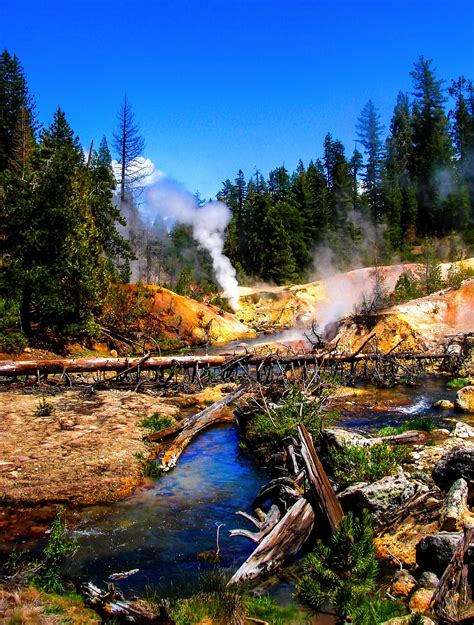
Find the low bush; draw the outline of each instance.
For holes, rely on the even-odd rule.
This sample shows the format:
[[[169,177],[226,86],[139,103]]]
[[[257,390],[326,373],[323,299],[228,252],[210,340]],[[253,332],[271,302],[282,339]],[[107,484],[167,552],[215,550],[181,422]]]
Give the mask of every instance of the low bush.
[[[284,399],[282,405],[274,408],[268,408],[263,412],[259,412],[252,417],[248,425],[246,435],[248,441],[255,445],[265,447],[267,451],[272,452],[281,450],[281,443],[283,439],[296,435],[299,424],[304,424],[313,437],[317,438],[320,434],[323,426],[323,417],[325,425],[334,419],[334,415],[330,413],[324,413],[324,418],[321,412],[319,403],[308,400],[300,390],[295,386]]]
[[[315,612],[319,612],[326,601],[328,600],[340,618],[347,621],[354,613],[360,600],[372,591],[378,569],[376,560],[369,512],[365,511],[359,520],[350,513],[344,516],[327,545],[319,539],[315,547],[303,563],[303,575],[296,588],[297,597]]]
[[[163,415],[157,412],[155,412],[148,417],[143,418],[138,424],[142,427],[147,428],[154,432],[170,427],[176,423],[174,417],[167,415]]]
[[[38,403],[36,406],[35,414],[39,417],[43,417],[50,416],[54,410],[54,406],[50,403],[45,400],[44,396]]]
[[[368,447],[362,447],[351,445],[347,446],[342,449],[329,449],[329,455],[332,465],[334,477],[340,486],[343,487],[356,482],[371,482],[376,481],[386,476],[394,474],[398,471],[399,465],[405,454],[399,449],[393,450],[387,443],[381,443]]]
[[[28,344],[27,337],[23,333],[19,332],[0,332],[0,352],[5,352],[9,354],[20,354]]]
[[[468,385],[468,379],[466,378],[454,378],[447,383],[447,387],[457,390],[458,390],[462,388],[467,385]]]

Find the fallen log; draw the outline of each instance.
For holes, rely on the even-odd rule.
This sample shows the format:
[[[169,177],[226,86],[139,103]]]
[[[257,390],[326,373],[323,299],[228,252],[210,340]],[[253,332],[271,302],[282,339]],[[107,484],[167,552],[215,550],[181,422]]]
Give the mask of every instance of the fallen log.
[[[34,375],[73,373],[83,373],[99,371],[107,371],[122,372],[128,369],[133,369],[140,365],[140,370],[157,370],[172,367],[219,366],[225,363],[225,356],[200,356],[150,357],[143,363],[143,356],[130,358],[95,358],[73,359],[43,360],[15,361],[4,361],[0,363],[0,377],[4,376]]]
[[[109,585],[107,591],[103,591],[90,582],[82,585],[82,591],[85,596],[86,604],[108,620],[111,619],[118,623],[133,623],[137,625],[175,625],[175,621],[169,616],[168,609],[163,605],[158,607],[159,612],[153,611],[146,602],[139,600],[130,602],[126,601],[121,593],[115,588],[113,584]]]
[[[100,371],[107,371],[122,372],[129,368],[135,368],[143,357],[133,357],[131,358],[96,358],[18,361],[3,361],[0,365],[0,377],[7,377],[25,375],[37,375],[81,373]],[[239,359],[239,365],[253,365],[258,367],[279,363],[283,365],[293,363],[301,365],[306,364],[332,364],[365,361],[382,361],[386,356],[382,354],[355,354],[333,356],[303,353],[286,356],[272,354],[263,356],[257,355],[248,355]],[[227,356],[212,355],[201,356],[175,356],[163,357],[152,356],[140,365],[140,369],[144,371],[165,369],[172,367],[221,366],[229,363]],[[429,360],[444,359],[446,354],[431,354],[397,353],[396,360]]]
[[[311,533],[315,519],[315,515],[312,506],[306,498],[300,498],[295,504],[262,540],[254,551],[236,572],[228,583],[231,584],[240,583],[254,579],[260,575],[271,572],[283,564],[285,560],[297,554],[305,543]]]
[[[242,385],[235,391],[227,395],[207,408],[177,425],[181,426],[178,434],[175,439],[161,457],[160,469],[166,472],[175,467],[178,460],[184,450],[194,437],[202,431],[210,426],[220,422],[233,422],[234,416],[222,412],[223,408],[233,402],[247,390],[248,385]],[[149,435],[148,441],[155,442],[161,438],[151,438],[155,435]],[[160,432],[155,433],[159,436]]]
[[[304,424],[299,424],[298,431],[301,442],[301,450],[302,456],[306,469],[307,476],[311,486],[311,491],[327,520],[332,532],[334,532],[342,519],[343,515],[342,507],[338,500],[321,463],[314,447],[312,439]]]

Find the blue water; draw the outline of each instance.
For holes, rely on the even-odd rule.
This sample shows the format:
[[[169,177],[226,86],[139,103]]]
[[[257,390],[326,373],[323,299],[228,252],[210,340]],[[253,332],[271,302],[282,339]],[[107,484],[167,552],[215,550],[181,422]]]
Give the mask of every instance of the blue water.
[[[237,428],[232,425],[224,425],[207,431],[193,442],[185,452],[174,470],[142,488],[129,498],[113,505],[87,507],[80,512],[80,520],[72,532],[81,546],[68,564],[67,571],[72,576],[97,582],[105,581],[111,573],[139,569],[138,573],[118,583],[121,589],[141,591],[149,584],[167,592],[177,589],[184,591],[195,582],[199,568],[205,566],[196,558],[199,552],[216,548],[216,523],[225,523],[220,532],[221,566],[235,569],[253,550],[254,544],[245,538],[229,538],[228,530],[237,527],[248,527],[248,523],[234,513],[238,510],[250,511],[251,503],[261,486],[272,478],[270,472],[257,467],[253,461],[239,450]]]

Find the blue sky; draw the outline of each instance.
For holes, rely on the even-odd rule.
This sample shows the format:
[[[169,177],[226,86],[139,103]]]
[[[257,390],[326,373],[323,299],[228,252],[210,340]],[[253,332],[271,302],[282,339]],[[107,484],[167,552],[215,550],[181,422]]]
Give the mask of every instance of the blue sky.
[[[300,158],[305,162],[320,156],[325,133],[329,131],[353,151],[356,120],[367,100],[371,97],[388,125],[398,90],[411,91],[410,69],[420,54],[433,59],[439,76],[448,80],[462,74],[474,80],[474,2],[470,0],[332,0],[210,0],[201,2],[192,0],[134,2],[112,1],[0,0],[0,46],[20,56],[43,122],[48,124],[56,107],[60,104],[84,145],[111,136],[120,102],[126,92],[147,142],[146,154],[158,167],[193,191],[200,190],[204,196],[215,195],[225,178],[234,178],[240,167],[248,177],[257,167],[265,173],[283,163],[292,171]]]

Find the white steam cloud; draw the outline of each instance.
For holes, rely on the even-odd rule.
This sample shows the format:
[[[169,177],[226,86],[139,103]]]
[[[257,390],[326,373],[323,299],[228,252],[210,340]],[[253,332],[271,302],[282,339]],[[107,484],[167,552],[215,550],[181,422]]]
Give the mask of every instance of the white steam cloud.
[[[223,202],[213,201],[200,206],[196,198],[177,183],[167,178],[160,178],[147,194],[147,212],[158,214],[163,218],[170,217],[181,223],[192,227],[194,239],[211,255],[213,268],[216,278],[231,306],[235,311],[239,308],[238,283],[236,277],[236,272],[230,261],[223,253],[224,248],[225,230],[231,219],[231,211]]]

